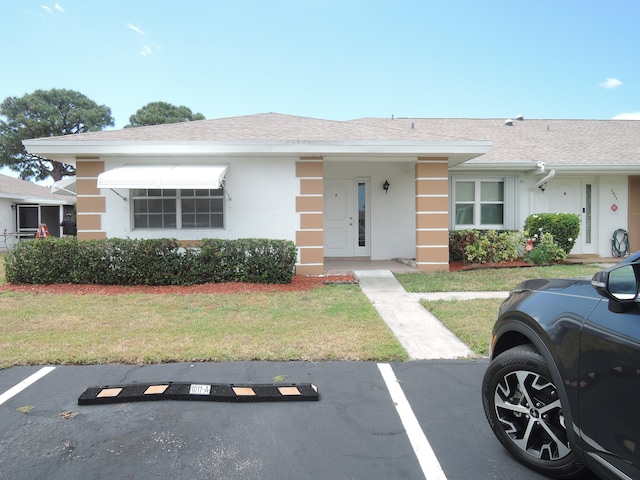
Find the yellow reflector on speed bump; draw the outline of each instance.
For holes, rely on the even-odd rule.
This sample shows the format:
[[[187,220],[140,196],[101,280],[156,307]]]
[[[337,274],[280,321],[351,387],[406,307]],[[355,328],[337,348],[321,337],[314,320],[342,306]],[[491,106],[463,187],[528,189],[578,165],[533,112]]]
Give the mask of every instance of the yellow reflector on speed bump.
[[[144,395],[152,395],[163,394],[169,386],[170,385],[151,385],[144,391]]]
[[[279,387],[278,389],[281,394],[285,396],[300,395],[302,395],[300,391],[297,387],[290,386],[288,387]]]
[[[233,390],[236,395],[241,396],[255,396],[256,394],[254,390],[252,388],[248,387],[232,387]]]
[[[97,394],[98,399],[99,398],[108,397],[114,397],[118,396],[123,389],[124,388],[106,388],[102,390]]]

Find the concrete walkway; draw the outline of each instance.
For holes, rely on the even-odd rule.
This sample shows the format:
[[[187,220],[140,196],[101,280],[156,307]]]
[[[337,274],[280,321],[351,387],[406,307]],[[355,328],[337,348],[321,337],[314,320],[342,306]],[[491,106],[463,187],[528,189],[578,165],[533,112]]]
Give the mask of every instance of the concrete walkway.
[[[363,292],[369,299],[390,329],[407,351],[411,359],[454,359],[474,356],[473,352],[435,317],[419,303],[422,298],[429,300],[445,299],[506,298],[508,292],[407,293],[389,270],[355,270],[354,274]]]

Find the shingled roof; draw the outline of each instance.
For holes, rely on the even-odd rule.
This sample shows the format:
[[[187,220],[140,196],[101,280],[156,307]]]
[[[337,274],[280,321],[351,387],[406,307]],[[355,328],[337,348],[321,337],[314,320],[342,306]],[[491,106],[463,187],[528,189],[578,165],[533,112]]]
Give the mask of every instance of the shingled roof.
[[[0,174],[0,198],[6,198],[27,203],[43,203],[70,204],[76,199],[68,196],[52,193],[48,187],[41,186],[36,184],[9,176]]]
[[[485,153],[490,145],[489,141],[456,139],[446,135],[418,133],[411,125],[394,124],[389,125],[326,120],[271,113],[141,127],[26,140],[22,143],[30,153],[73,165],[78,156],[97,156],[101,157],[129,155],[146,156],[167,156],[248,155],[266,157],[273,155],[320,155],[337,161],[346,157],[363,160],[382,159],[399,162],[420,155],[447,156],[450,166],[462,163]]]
[[[109,130],[56,137],[46,137],[30,141],[63,142],[69,141],[88,142],[107,142],[156,141],[177,142],[270,141],[301,141],[324,142],[359,141],[456,141],[449,135],[434,134],[425,137],[424,132],[419,133],[408,124],[403,123],[391,124],[365,122],[361,123],[327,120],[272,113],[265,113],[253,115],[232,117],[114,130]]]
[[[350,123],[377,126],[392,125],[398,129],[409,128],[412,124],[416,133],[425,137],[431,136],[450,137],[460,139],[483,139],[492,141],[492,145],[487,153],[476,159],[472,160],[467,164],[499,162],[504,161],[543,161],[549,164],[590,166],[599,165],[625,165],[640,166],[640,120],[554,120],[534,119],[512,120],[510,125],[503,119],[402,118],[393,119],[363,118]]]
[[[503,119],[439,118],[364,118],[346,121],[336,121],[272,113],[104,131],[29,140],[24,144],[35,148],[47,146],[122,145],[137,143],[176,144],[180,143],[269,142],[291,143],[390,142],[441,142],[445,143],[466,142],[491,142],[488,153],[469,161],[465,165],[494,165],[506,162],[542,162],[559,166],[589,167],[624,166],[640,167],[640,120],[558,120],[530,119],[514,120],[508,126]]]

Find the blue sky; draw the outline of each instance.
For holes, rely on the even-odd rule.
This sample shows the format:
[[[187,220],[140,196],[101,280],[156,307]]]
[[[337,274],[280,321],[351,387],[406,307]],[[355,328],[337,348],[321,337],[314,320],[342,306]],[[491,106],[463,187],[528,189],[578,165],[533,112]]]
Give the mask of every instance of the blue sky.
[[[184,0],[177,2],[134,0],[22,0],[2,3],[3,74],[0,83],[0,99],[23,95],[38,89],[64,88],[79,91],[98,103],[109,106],[120,129],[137,109],[155,100],[188,107],[211,118],[271,112],[338,120],[366,117],[441,117],[510,118],[520,113],[527,118],[563,118],[608,119],[624,115],[640,119],[640,2],[633,0],[439,0],[269,0]]]

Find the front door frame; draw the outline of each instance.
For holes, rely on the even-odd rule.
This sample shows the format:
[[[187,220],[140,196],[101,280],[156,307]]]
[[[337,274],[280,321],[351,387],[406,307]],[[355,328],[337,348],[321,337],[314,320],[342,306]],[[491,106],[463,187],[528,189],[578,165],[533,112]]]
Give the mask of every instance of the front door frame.
[[[371,253],[371,202],[370,177],[357,177],[355,178],[338,178],[324,179],[325,209],[324,213],[325,239],[324,249],[326,257],[347,258],[356,258],[370,257]]]

